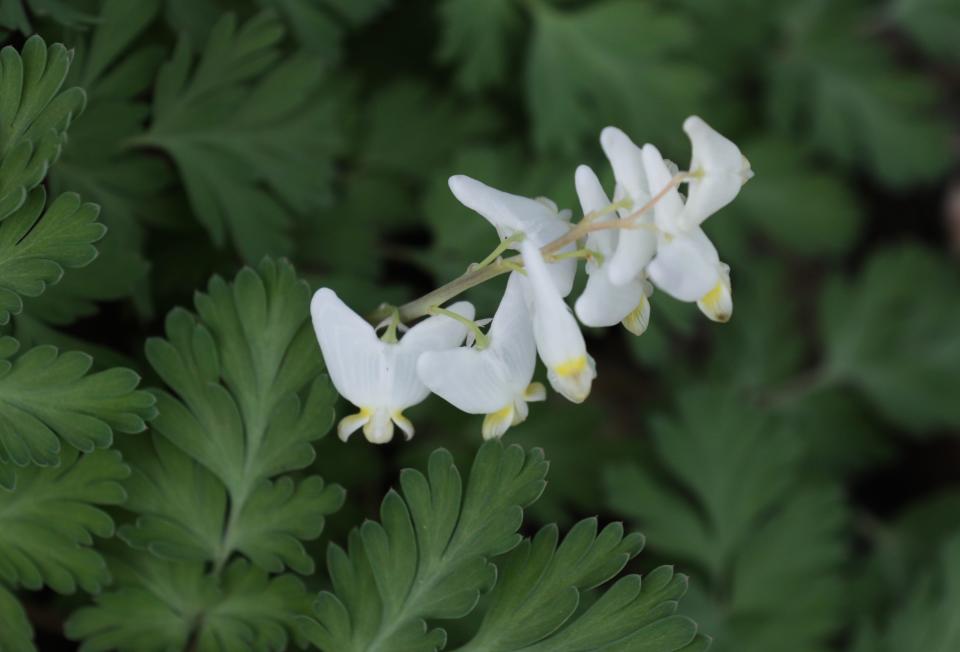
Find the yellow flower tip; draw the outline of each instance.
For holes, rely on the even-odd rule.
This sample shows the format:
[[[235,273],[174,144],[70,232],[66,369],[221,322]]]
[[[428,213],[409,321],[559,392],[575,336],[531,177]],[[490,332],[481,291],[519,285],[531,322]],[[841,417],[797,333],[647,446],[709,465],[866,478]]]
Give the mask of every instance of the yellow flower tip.
[[[622,324],[626,330],[636,336],[642,335],[648,329],[650,314],[650,304],[646,296],[642,296],[639,303],[636,308],[623,319]]]
[[[400,410],[392,412],[391,417],[392,421],[399,427],[404,434],[404,436],[407,441],[411,440],[414,434],[414,427],[412,423]]]
[[[533,382],[527,386],[523,394],[523,399],[527,402],[538,402],[546,400],[546,388],[541,382]]]
[[[589,395],[593,379],[596,377],[595,365],[589,356],[583,355],[563,362],[553,367],[548,370],[548,378],[556,391],[557,391],[570,401],[576,403],[582,403]]]
[[[587,365],[587,357],[583,355],[578,357],[569,359],[561,363],[554,367],[554,371],[556,375],[562,378],[567,378],[579,375]]]
[[[338,436],[341,441],[346,442],[352,433],[358,429],[367,425],[372,415],[372,410],[365,408],[361,408],[359,412],[354,414],[349,415],[341,419],[338,424]]]
[[[728,284],[721,280],[706,294],[697,302],[698,307],[708,318],[715,322],[724,323],[729,321],[732,316],[733,306],[731,291]]]
[[[486,414],[482,426],[482,435],[484,440],[497,439],[501,438],[504,434],[514,422],[514,414],[515,410],[513,404],[509,404],[495,412]]]

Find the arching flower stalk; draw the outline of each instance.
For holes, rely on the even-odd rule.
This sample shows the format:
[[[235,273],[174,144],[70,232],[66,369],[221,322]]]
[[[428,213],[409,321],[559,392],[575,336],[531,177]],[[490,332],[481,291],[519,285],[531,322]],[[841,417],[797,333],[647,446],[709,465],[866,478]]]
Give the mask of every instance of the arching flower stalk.
[[[679,171],[652,145],[638,146],[621,130],[608,126],[599,139],[616,178],[612,201],[589,166],[578,166],[574,179],[584,218],[575,224],[551,200],[513,195],[461,174],[449,178],[452,194],[493,225],[501,241],[488,257],[469,266],[466,274],[399,308],[383,304],[366,322],[326,287],[315,293],[311,309],[317,337],[335,388],[360,411],[341,420],[337,431],[343,440],[359,428],[373,444],[391,441],[395,425],[410,439],[414,428],[402,412],[434,393],[465,412],[485,415],[481,430],[484,438],[499,437],[528,416],[528,403],[546,399],[545,386],[533,381],[538,353],[552,388],[576,404],[587,399],[597,370],[576,320],[592,328],[622,324],[637,336],[647,328],[653,285],[681,301],[695,302],[711,320],[724,322],[733,314],[729,270],[700,226],[708,217],[731,202],[754,173],[737,146],[694,115],[683,123],[693,149],[689,171]],[[512,271],[506,290],[488,331],[484,332],[468,302],[441,307],[470,288]],[[587,282],[572,311],[563,300],[573,287],[579,259],[586,260]],[[381,338],[371,324],[382,323],[387,328]],[[404,325],[429,315],[401,335]],[[520,253],[505,258],[509,249]],[[686,183],[686,199],[679,190]]]

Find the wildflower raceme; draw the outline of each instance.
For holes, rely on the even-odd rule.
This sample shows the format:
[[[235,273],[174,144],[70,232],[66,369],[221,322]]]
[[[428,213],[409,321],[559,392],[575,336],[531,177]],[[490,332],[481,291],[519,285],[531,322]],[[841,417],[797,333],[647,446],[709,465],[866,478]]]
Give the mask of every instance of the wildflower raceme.
[[[449,187],[457,199],[493,225],[501,241],[486,259],[470,266],[464,275],[416,300],[398,307],[384,305],[366,320],[349,308],[327,287],[317,291],[310,306],[314,327],[332,382],[340,394],[360,410],[340,420],[338,431],[342,440],[360,428],[371,443],[388,443],[397,425],[409,439],[415,430],[402,411],[423,401],[432,392],[466,413],[484,415],[481,431],[485,439],[497,438],[528,417],[528,403],[546,399],[546,387],[533,380],[538,354],[552,389],[576,404],[587,399],[597,370],[577,321],[592,328],[622,324],[631,334],[642,335],[650,318],[650,299],[654,286],[681,301],[694,302],[711,321],[727,322],[733,309],[729,269],[700,225],[709,217],[732,201],[753,172],[739,148],[695,115],[683,122],[693,150],[689,170],[681,172],[650,143],[639,147],[621,129],[606,127],[599,138],[616,180],[611,199],[592,169],[582,164],[575,171],[575,185],[584,218],[575,223],[550,200],[510,194],[463,175],[450,177]],[[502,274],[511,275],[493,320],[474,321],[473,305],[462,301],[442,306],[467,290]],[[580,258],[586,261],[587,282],[572,311],[563,299],[572,291]],[[503,256],[512,249],[520,255]]]

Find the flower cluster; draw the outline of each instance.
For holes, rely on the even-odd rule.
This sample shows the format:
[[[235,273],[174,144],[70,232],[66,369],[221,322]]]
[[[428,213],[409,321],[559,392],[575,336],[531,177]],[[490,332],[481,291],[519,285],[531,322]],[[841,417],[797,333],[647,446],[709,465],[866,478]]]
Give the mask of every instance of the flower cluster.
[[[369,442],[384,443],[392,440],[395,425],[410,439],[415,429],[402,412],[434,393],[466,413],[483,415],[483,438],[499,437],[528,416],[528,403],[546,399],[546,388],[533,380],[538,354],[553,389],[575,404],[586,400],[597,372],[577,321],[592,328],[621,325],[638,336],[647,328],[654,286],[681,301],[694,302],[710,320],[727,322],[733,309],[729,270],[700,226],[705,219],[732,201],[753,172],[737,146],[694,115],[683,124],[693,148],[689,170],[681,172],[652,145],[638,146],[618,128],[604,128],[599,139],[616,179],[612,201],[591,168],[579,166],[574,179],[584,218],[576,224],[549,199],[516,196],[464,176],[452,176],[448,185],[458,200],[493,224],[502,242],[486,260],[472,266],[463,277],[402,308],[388,308],[386,317],[376,328],[350,309],[328,287],[316,291],[311,306],[314,328],[331,378],[338,392],[360,410],[340,421],[337,434],[344,440],[361,427]],[[474,307],[466,301],[440,307],[463,290],[502,273],[510,274],[502,300],[492,320],[474,321]],[[572,291],[579,259],[586,259],[587,282],[571,313],[564,299]],[[401,321],[432,315],[407,329]],[[500,256],[510,248],[520,253],[507,259]],[[686,183],[686,198],[678,190]]]

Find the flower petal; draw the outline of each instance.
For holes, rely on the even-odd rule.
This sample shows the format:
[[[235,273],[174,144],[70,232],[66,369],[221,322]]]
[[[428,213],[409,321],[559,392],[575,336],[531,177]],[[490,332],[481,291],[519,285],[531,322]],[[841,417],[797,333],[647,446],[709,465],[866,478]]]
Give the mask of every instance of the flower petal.
[[[339,439],[344,442],[348,440],[351,434],[368,423],[371,417],[370,411],[362,408],[360,412],[346,416],[339,421],[337,430]]]
[[[684,123],[683,127],[691,141],[692,153],[690,172],[693,176],[689,183],[688,197],[682,220],[688,226],[699,225],[708,217],[731,202],[738,194],[742,185],[753,175],[749,163],[734,143],[714,130],[698,116],[690,116]]]
[[[721,268],[720,279],[716,285],[706,294],[697,301],[698,308],[711,320],[722,323],[728,322],[732,316],[733,306],[731,286],[728,267],[724,264]]]
[[[470,414],[486,414],[496,412],[508,404],[512,405],[514,393],[510,385],[506,370],[493,349],[479,350],[462,347],[443,351],[432,351],[423,353],[418,360],[417,367],[420,380],[433,392],[460,410]]]
[[[600,138],[601,147],[611,164],[618,185],[626,192],[633,202],[633,210],[639,208],[650,199],[649,187],[643,165],[641,150],[622,130],[611,126],[603,129]]]
[[[675,234],[680,230],[678,220],[684,208],[684,203],[678,190],[674,187],[658,200],[654,208],[655,222],[659,229],[668,233]],[[665,161],[657,148],[650,144],[645,144],[642,150],[643,163],[650,187],[651,195],[655,196],[672,182],[672,175]]]
[[[546,400],[546,388],[541,382],[535,382],[534,383],[530,383],[524,392],[523,399],[527,402],[540,402]]]
[[[639,277],[627,284],[619,286],[612,283],[605,268],[599,268],[589,275],[585,289],[575,303],[575,312],[581,323],[593,327],[606,327],[616,325],[625,319],[638,305],[643,295],[644,281]]]
[[[485,218],[494,226],[502,240],[518,232],[525,233],[526,239],[541,247],[563,236],[570,228],[566,215],[558,211],[555,203],[544,197],[533,199],[504,192],[464,175],[451,176],[448,182],[450,189],[459,201]],[[572,289],[578,262],[572,258],[550,263],[550,273],[561,296],[567,296]],[[575,245],[571,244],[557,253],[573,251]]]
[[[642,281],[643,287],[643,293],[637,306],[626,316],[622,322],[623,327],[629,332],[637,336],[642,335],[647,329],[649,324],[651,309],[649,298],[653,290],[652,286],[647,280]]]
[[[572,290],[577,270],[577,260],[573,258],[568,258],[547,264],[547,268],[548,272],[560,296],[565,297],[569,295]],[[562,253],[571,251],[575,249],[575,244],[571,244],[557,252]]]
[[[575,186],[584,216],[596,211],[601,211],[609,207],[611,202],[594,172],[589,166],[579,165],[575,173]],[[615,229],[605,229],[589,233],[587,237],[587,247],[600,252],[604,257],[609,257],[615,249],[617,240],[617,233]],[[594,219],[595,224],[611,221],[618,218],[612,211]]]
[[[653,226],[653,217],[649,215],[642,215],[637,221],[633,228],[620,229],[615,254],[608,260],[608,272],[611,282],[617,285],[625,285],[631,283],[639,277],[642,271],[652,260],[657,250],[657,236]]]
[[[387,408],[379,407],[371,413],[371,417],[368,422],[364,424],[363,431],[366,438],[370,443],[377,444],[383,444],[391,441],[394,433],[394,425],[391,413]]]
[[[482,435],[484,440],[499,439],[516,422],[515,406],[511,403],[502,408],[486,415],[482,425]]]
[[[394,411],[391,416],[393,423],[398,427],[399,427],[404,434],[404,438],[408,441],[412,439],[415,431],[413,424],[401,411]]]
[[[329,375],[339,394],[358,407],[369,407],[381,404],[383,397],[381,393],[382,386],[380,381],[384,372],[384,350],[387,345],[380,341],[372,326],[343,303],[331,289],[321,288],[314,295],[311,302],[311,314],[315,331]]]
[[[511,389],[517,394],[529,384],[533,376],[536,364],[536,345],[533,332],[532,319],[524,294],[524,278],[520,274],[512,273],[488,333],[491,342],[490,347],[503,362],[510,381]]]
[[[699,228],[691,232],[660,243],[656,257],[649,265],[647,271],[654,284],[668,294],[681,301],[691,302],[699,299],[713,288],[720,278],[719,259],[714,247]]]
[[[408,330],[397,345],[391,348],[394,355],[389,359],[392,374],[388,405],[395,410],[403,410],[424,400],[429,394],[429,389],[420,381],[417,371],[417,360],[425,351],[439,351],[453,349],[463,342],[467,332],[467,326],[445,315],[436,315],[420,322]],[[448,309],[468,319],[474,319],[474,307],[468,302],[458,302],[451,305]]]
[[[457,175],[450,177],[448,184],[452,192],[461,203],[478,213],[493,225],[503,240],[517,232],[525,233],[527,238],[542,246],[562,236],[570,227],[566,221],[560,218],[554,204],[501,191],[465,175]]]
[[[592,361],[587,354],[584,340],[575,318],[560,296],[551,280],[540,251],[531,242],[523,241],[522,246],[522,255],[527,272],[526,285],[532,306],[533,328],[538,352],[548,369],[548,378],[555,389],[571,401],[582,402],[589,393],[592,381],[596,374]]]

